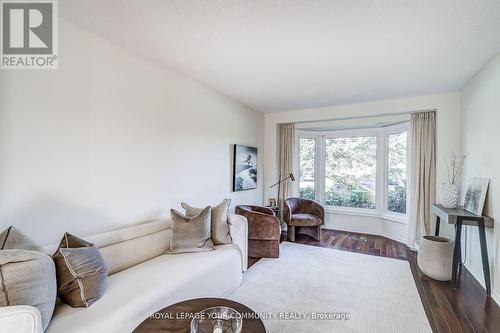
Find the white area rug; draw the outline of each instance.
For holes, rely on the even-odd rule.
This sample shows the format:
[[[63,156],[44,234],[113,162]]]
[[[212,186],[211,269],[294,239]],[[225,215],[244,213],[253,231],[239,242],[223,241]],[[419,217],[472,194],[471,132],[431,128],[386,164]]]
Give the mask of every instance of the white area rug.
[[[401,260],[366,255],[331,249],[285,242],[281,244],[279,259],[262,259],[250,268],[244,275],[243,284],[228,297],[248,306],[258,313],[303,313],[310,319],[285,320],[269,319],[263,320],[269,332],[374,332],[421,333],[432,332],[417,291],[408,262]],[[350,320],[312,320],[313,313],[349,313]]]

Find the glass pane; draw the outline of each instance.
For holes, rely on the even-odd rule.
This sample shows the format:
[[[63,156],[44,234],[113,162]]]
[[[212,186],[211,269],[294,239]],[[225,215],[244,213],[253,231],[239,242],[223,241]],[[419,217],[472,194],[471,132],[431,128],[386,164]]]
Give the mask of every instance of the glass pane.
[[[300,159],[300,164],[299,187],[299,195],[301,198],[305,198],[313,200],[315,199],[315,160],[316,150],[315,152],[316,140],[313,138],[300,138],[300,153],[299,151]]]
[[[407,132],[401,132],[403,133],[391,134],[388,138],[388,182],[387,205],[387,210],[396,213],[406,214],[407,168]]]
[[[364,137],[330,138],[325,140],[326,149],[325,174],[325,204],[334,206],[376,209],[376,204],[375,192],[376,186],[376,160],[377,140],[376,136],[362,136]]]

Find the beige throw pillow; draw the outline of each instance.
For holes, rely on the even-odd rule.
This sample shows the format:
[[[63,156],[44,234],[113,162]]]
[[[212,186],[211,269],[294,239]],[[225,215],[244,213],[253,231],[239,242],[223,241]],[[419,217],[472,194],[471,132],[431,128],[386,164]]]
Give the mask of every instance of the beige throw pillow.
[[[106,288],[107,278],[107,269],[104,260],[99,251],[94,245],[70,234],[65,233],[57,251],[53,256],[56,267],[57,276],[58,294],[61,300],[73,307],[88,307],[96,301],[103,295]]]
[[[211,216],[210,205],[196,215],[191,217],[188,217],[175,210],[171,209],[171,218],[173,222],[171,229],[170,253],[176,253],[197,252],[213,250],[213,243],[211,239]]]
[[[224,199],[219,205],[211,207],[211,236],[212,240],[215,245],[232,244],[232,239],[229,232],[228,217],[228,211],[231,201],[230,199]],[[191,217],[196,215],[203,210],[200,208],[193,207],[182,201],[181,205],[185,210],[186,216]]]
[[[11,226],[5,230],[0,234],[0,249],[18,249],[29,250],[33,251],[44,252],[43,248],[34,243],[33,241],[16,228]]]
[[[18,230],[13,227],[10,227],[0,234],[0,306],[29,305],[36,307],[41,312],[42,324],[44,329],[48,326],[54,310],[56,299],[56,277],[54,263],[51,257],[42,252],[42,248],[38,246]]]

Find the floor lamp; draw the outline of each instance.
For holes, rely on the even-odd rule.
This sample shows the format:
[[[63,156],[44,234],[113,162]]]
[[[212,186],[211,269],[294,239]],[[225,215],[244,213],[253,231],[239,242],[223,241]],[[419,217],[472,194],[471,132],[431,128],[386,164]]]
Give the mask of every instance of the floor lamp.
[[[282,220],[282,208],[281,210],[279,203],[280,205],[279,199],[280,201],[280,191],[281,183],[289,179],[293,182],[294,180],[295,182],[295,178],[293,174],[294,173],[289,173],[289,175],[285,178],[280,180],[276,183],[270,186],[270,188],[272,188],[276,186],[278,186],[277,200],[277,204],[279,209],[280,216],[280,220]],[[280,177],[281,179],[281,175],[280,173]]]

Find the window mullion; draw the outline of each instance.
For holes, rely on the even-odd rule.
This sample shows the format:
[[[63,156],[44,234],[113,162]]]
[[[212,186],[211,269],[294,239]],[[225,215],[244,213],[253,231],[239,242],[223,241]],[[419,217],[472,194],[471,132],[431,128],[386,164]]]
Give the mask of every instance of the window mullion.
[[[380,185],[380,203],[381,201],[380,212],[384,214],[387,210],[387,203],[388,169],[388,138],[387,133],[381,133],[381,153],[380,164],[381,162],[380,177],[381,180]]]
[[[383,137],[379,132],[377,135],[377,152],[376,157],[377,155],[376,166],[376,189],[375,193],[376,197],[375,199],[376,205],[376,210],[380,213],[383,204],[382,195],[382,184],[383,180],[381,176],[382,175],[384,150],[383,147]]]
[[[315,187],[316,191],[315,193],[316,197],[316,200],[322,204],[324,204],[325,178],[324,180],[325,174],[325,137],[326,136],[322,135],[317,138],[316,163],[316,169],[317,175]]]

